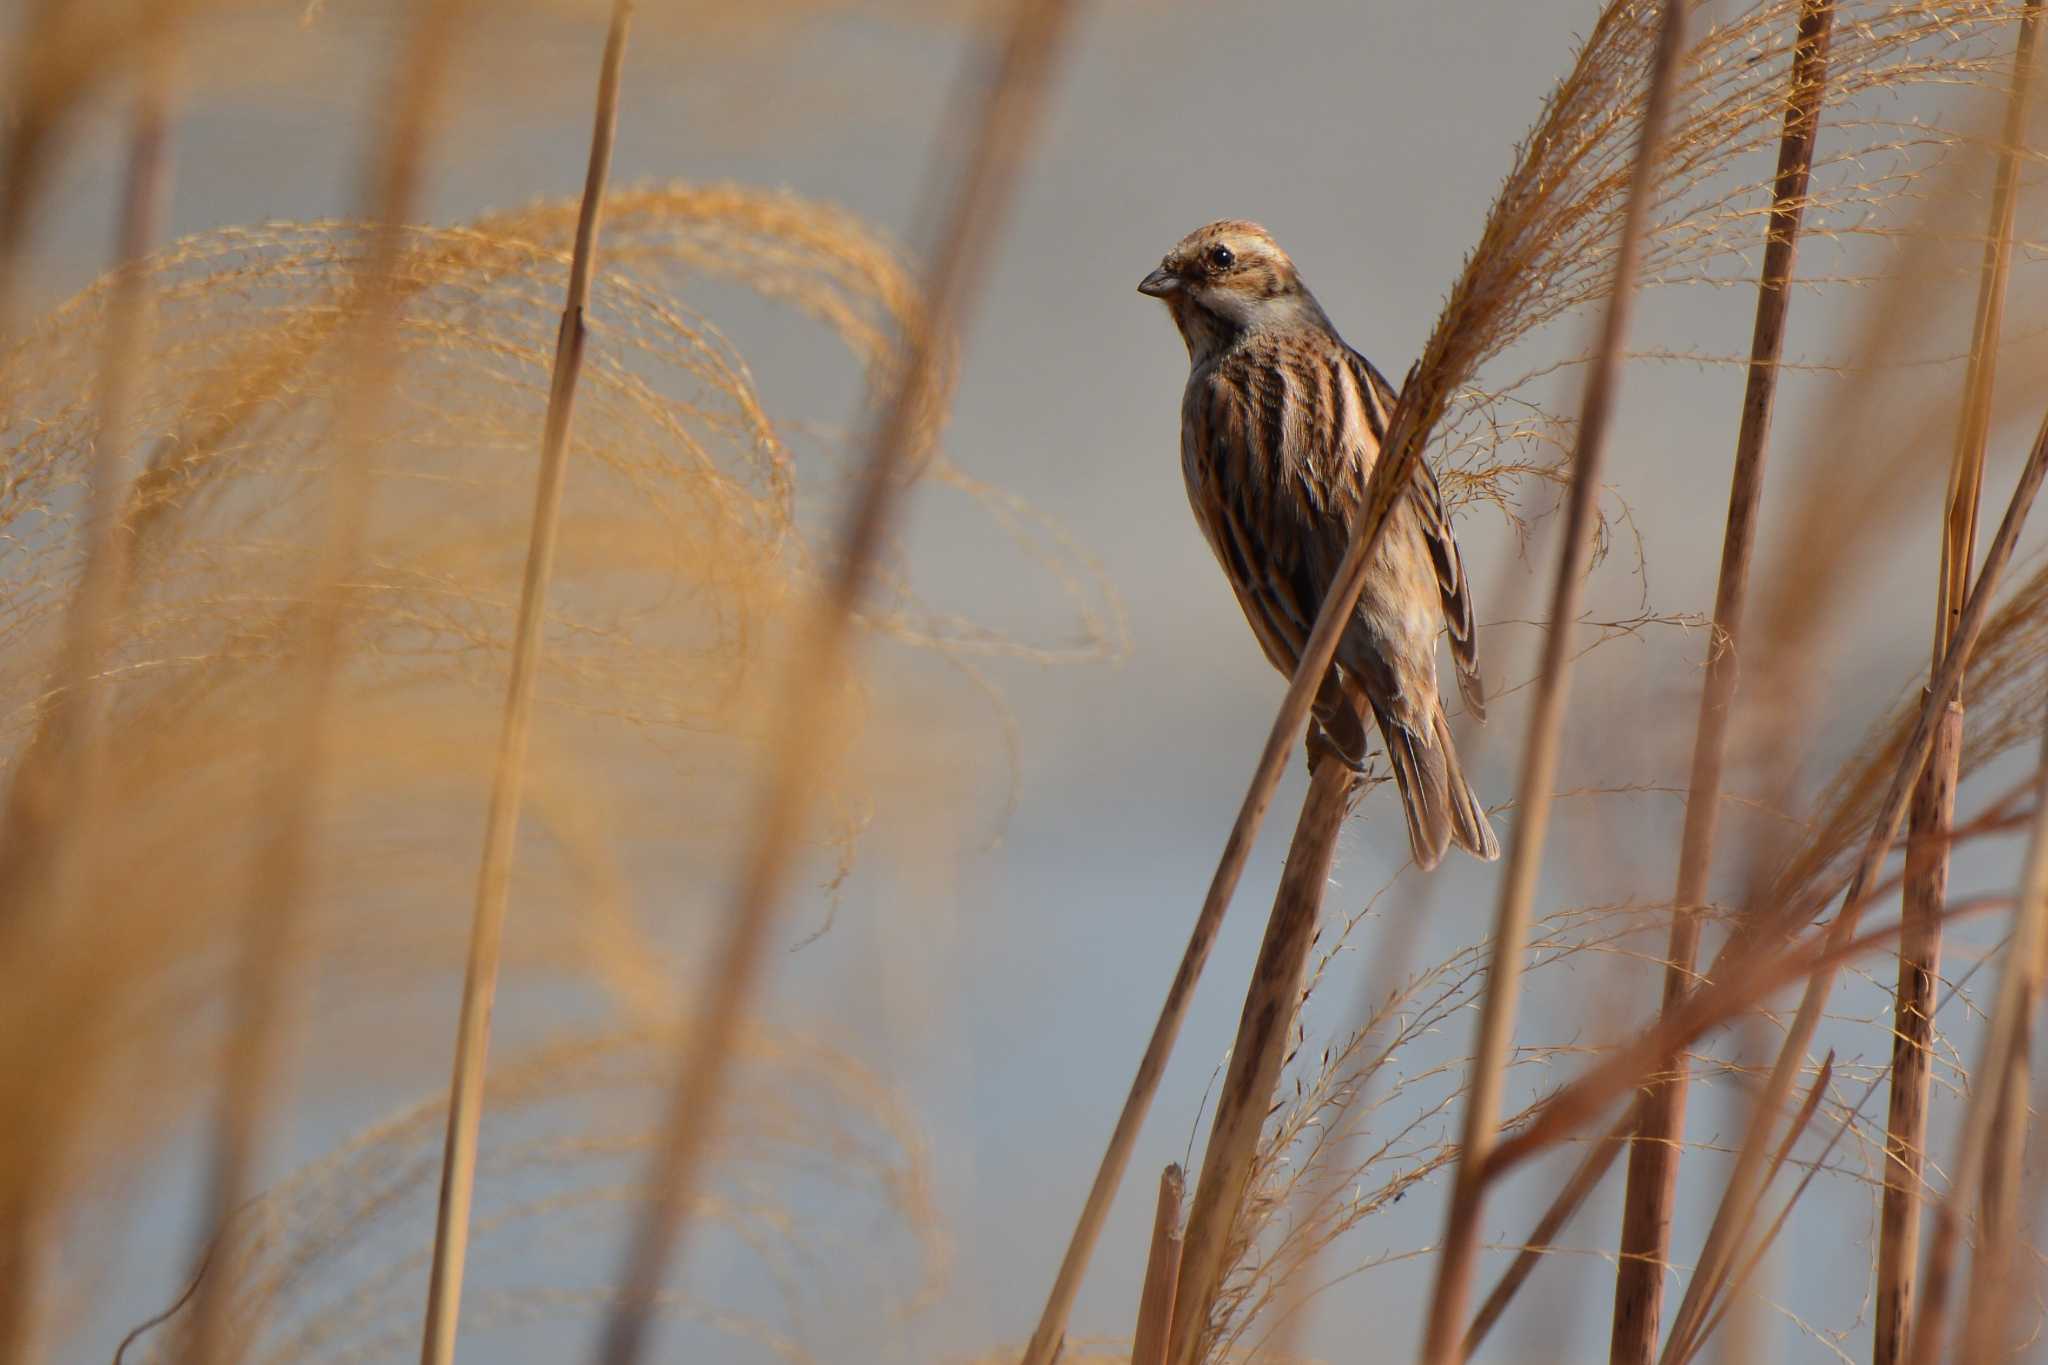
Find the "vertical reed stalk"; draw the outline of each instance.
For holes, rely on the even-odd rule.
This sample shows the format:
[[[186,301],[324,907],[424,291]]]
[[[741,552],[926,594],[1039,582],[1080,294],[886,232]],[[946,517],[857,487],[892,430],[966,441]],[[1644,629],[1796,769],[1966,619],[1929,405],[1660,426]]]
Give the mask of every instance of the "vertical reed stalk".
[[[2027,1195],[2024,1168],[2029,1123],[2030,1039],[2028,1030],[2022,1029],[2016,1039],[1988,1140],[1982,1179],[1979,1234],[1957,1359],[1968,1361],[2010,1360],[2014,1344],[2011,1316],[2013,1293],[2026,1269],[2020,1239],[2020,1210]],[[2038,1004],[2040,985],[2038,964],[2030,989],[2029,1015]]]
[[[1184,1241],[1181,1214],[1185,1177],[1179,1164],[1169,1164],[1162,1174],[1152,1237],[1134,1337],[1131,1365],[1166,1365],[1177,1282]]]
[[[1932,1007],[1941,951],[1940,913],[1946,897],[1950,831],[1961,752],[1963,705],[1960,693],[1947,712],[1911,807],[1904,915],[1894,1010],[1893,1054],[1874,1324],[1873,1365],[1899,1365],[1911,1316],[1919,1237],[1919,1207],[1932,1060]],[[2021,18],[1979,285],[1963,407],[1953,453],[1946,507],[1932,652],[1936,667],[1960,616],[1975,552],[1975,537],[2015,220],[2018,163],[2032,78],[2040,0],[2030,0]]]
[[[128,446],[136,391],[148,356],[150,293],[145,259],[161,232],[170,178],[168,126],[174,60],[165,31],[151,34],[138,74],[102,355],[100,393],[85,521],[85,562],[67,614],[64,650],[49,713],[22,762],[8,816],[28,815],[30,823],[9,832],[15,854],[30,870],[26,876],[4,878],[7,887],[30,901],[60,907],[77,902],[88,888],[84,835],[96,827],[104,764],[107,697],[101,668],[125,566],[127,544],[119,517],[129,476]],[[33,1359],[40,1276],[44,1180],[27,1177],[17,1196],[0,1196],[7,1206],[0,1232],[0,1360]],[[31,906],[0,906],[0,917],[32,913]]]
[[[1985,1172],[1998,1110],[2009,1096],[2016,1108],[2024,1108],[2026,1089],[2022,1078],[2015,1076],[2015,1064],[2024,1058],[2025,1038],[2039,993],[2042,952],[2048,945],[2048,732],[2044,732],[2044,742],[2036,784],[2036,815],[2011,941],[2005,953],[1999,993],[1986,1029],[1947,1194],[1936,1207],[1929,1243],[1922,1299],[1914,1318],[1906,1360],[1913,1365],[1936,1365],[1945,1330],[1949,1290],[1961,1255],[1960,1227]],[[1997,1270],[1980,1264],[1973,1273],[1969,1308],[1972,1313],[1989,1310],[1981,1297]],[[1990,1357],[1958,1354],[1958,1360],[1984,1360]],[[1966,1317],[1964,1334],[1970,1341],[1970,1322]]]
[[[48,50],[57,44],[65,11],[65,0],[31,0],[14,35],[13,59],[9,64],[9,85],[20,104],[10,112],[0,164],[0,344],[13,335],[21,266],[29,233],[32,205],[39,196],[48,173],[54,127],[63,111],[43,72],[50,64]]]
[[[1240,1211],[1260,1138],[1286,1054],[1326,886],[1357,777],[1348,766],[1327,752],[1319,752],[1248,991],[1189,1215],[1175,1297],[1169,1353],[1169,1365],[1194,1365],[1201,1349],[1210,1311],[1225,1273],[1232,1228]]]
[[[1660,8],[1659,27],[1615,265],[1614,281],[1583,397],[1568,505],[1516,804],[1517,815],[1496,911],[1489,970],[1465,1103],[1463,1133],[1422,1353],[1425,1365],[1454,1365],[1463,1358],[1467,1305],[1476,1264],[1487,1161],[1497,1135],[1528,925],[1548,822],[1573,656],[1570,637],[1592,552],[1592,535],[1606,435],[1619,378],[1662,139],[1684,48],[1685,0],[1666,0]]]
[[[1701,695],[1663,985],[1663,1009],[1670,1010],[1692,987],[1719,812],[1729,724],[1739,672],[1738,648],[1756,533],[1781,350],[1790,303],[1790,283],[1827,79],[1827,57],[1834,19],[1834,0],[1805,0],[1799,19],[1734,463],[1704,687]],[[1611,1365],[1649,1365],[1656,1347],[1685,1119],[1688,1077],[1682,1055],[1669,1075],[1649,1084],[1640,1103],[1640,1124],[1631,1141],[1611,1332]]]
[[[1877,813],[1858,864],[1844,889],[1842,907],[1824,933],[1828,948],[1840,947],[1852,938],[1868,895],[1901,828],[1908,799],[1929,757],[1941,716],[1953,698],[1990,611],[1990,605],[2048,467],[2048,418],[2044,421],[1970,595],[1940,669],[1931,684],[1901,761]],[[1772,1133],[1792,1091],[1840,967],[1839,959],[1831,956],[1811,976],[1770,1075],[1757,1099],[1750,1123],[1662,1357],[1668,1365],[1674,1359],[1670,1343],[1693,1338],[1708,1304],[1726,1275],[1759,1201]]]
[[[928,317],[911,337],[871,435],[828,580],[816,600],[783,676],[775,714],[782,719],[754,805],[741,875],[718,943],[712,948],[692,1025],[679,1039],[679,1063],[616,1301],[598,1347],[602,1365],[630,1365],[640,1359],[657,1290],[678,1250],[713,1132],[742,1023],[757,990],[772,926],[792,872],[792,855],[814,802],[818,763],[837,749],[829,725],[833,692],[850,665],[850,629],[936,401],[938,367],[962,329],[1032,145],[1077,5],[1074,0],[1014,0],[996,69],[974,87],[981,98],[973,135],[967,140],[927,285]]]
[[[220,1102],[210,1156],[207,1245],[232,1233],[232,1217],[253,1192],[267,1097],[289,1027],[295,941],[305,909],[312,834],[328,760],[333,692],[343,661],[351,579],[361,555],[372,489],[371,468],[392,383],[399,322],[398,272],[403,252],[403,230],[417,202],[429,132],[434,123],[464,0],[429,0],[416,19],[381,106],[387,111],[365,185],[370,235],[351,286],[354,307],[336,399],[338,417],[326,525],[307,590],[305,633],[286,678],[281,720],[263,787],[254,878],[244,907]],[[227,1315],[234,1276],[220,1268],[200,1280],[185,1359],[203,1365],[229,1352]]]
[[[586,341],[586,309],[616,131],[622,70],[634,0],[614,0],[601,68],[589,157],[553,367],[536,492],[486,831],[476,889],[467,968],[460,1008],[421,1356],[423,1365],[448,1365],[454,1357],[467,1252],[491,1022],[526,765],[546,599],[556,553],[574,404]]]

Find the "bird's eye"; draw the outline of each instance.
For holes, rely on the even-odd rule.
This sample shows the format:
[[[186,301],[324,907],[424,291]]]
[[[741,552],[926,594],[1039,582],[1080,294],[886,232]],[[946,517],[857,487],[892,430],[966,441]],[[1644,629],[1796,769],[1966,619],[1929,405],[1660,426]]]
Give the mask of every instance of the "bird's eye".
[[[1227,269],[1235,263],[1235,254],[1226,245],[1216,244],[1209,253],[1209,259],[1212,266],[1217,269]]]

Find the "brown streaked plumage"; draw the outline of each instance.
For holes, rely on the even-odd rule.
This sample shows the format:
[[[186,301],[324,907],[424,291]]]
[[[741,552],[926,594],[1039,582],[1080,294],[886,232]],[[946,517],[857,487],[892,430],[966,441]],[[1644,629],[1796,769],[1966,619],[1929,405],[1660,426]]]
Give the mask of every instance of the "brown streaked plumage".
[[[1256,223],[1223,219],[1185,237],[1138,288],[1166,303],[1188,348],[1191,366],[1182,406],[1182,464],[1193,510],[1270,662],[1291,677],[1349,539],[1398,394],[1381,374],[1343,341],[1278,244]],[[1377,722],[1402,799],[1414,859],[1425,869],[1434,867],[1451,841],[1486,860],[1500,852],[1484,812],[1464,778],[1439,699],[1435,641],[1447,630],[1466,707],[1484,719],[1470,591],[1433,472],[1419,462],[1407,497],[1396,503],[1374,556],[1360,599],[1317,700],[1314,745],[1363,768],[1368,714]]]

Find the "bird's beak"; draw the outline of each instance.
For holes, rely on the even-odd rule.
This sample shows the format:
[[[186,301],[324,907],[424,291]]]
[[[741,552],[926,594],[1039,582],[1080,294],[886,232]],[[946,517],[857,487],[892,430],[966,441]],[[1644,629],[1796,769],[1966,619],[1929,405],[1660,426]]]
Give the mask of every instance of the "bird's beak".
[[[1143,279],[1137,287],[1139,293],[1158,298],[1163,298],[1178,290],[1182,283],[1178,276],[1163,267],[1153,271]]]

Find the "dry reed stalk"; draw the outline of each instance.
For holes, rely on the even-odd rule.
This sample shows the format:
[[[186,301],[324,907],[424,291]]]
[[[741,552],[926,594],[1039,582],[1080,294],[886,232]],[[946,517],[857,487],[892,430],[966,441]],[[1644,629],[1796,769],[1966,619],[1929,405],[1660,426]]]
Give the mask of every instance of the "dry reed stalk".
[[[1467,1359],[1475,1353],[1540,1260],[1589,1195],[1596,1189],[1629,1143],[1638,1126],[1641,1104],[1640,1099],[1591,1147],[1522,1244],[1512,1262],[1483,1303],[1464,1338],[1463,1353]]]
[[[1908,799],[1933,748],[1934,736],[1990,613],[1990,606],[2048,465],[2048,418],[2042,426],[1955,631],[1943,664],[1928,690],[1911,737],[1874,820],[1862,854],[1844,892],[1842,908],[1825,931],[1825,941],[1835,945],[1849,940],[1902,824]],[[1773,1128],[1792,1090],[1840,966],[1833,960],[1813,972],[1769,1078],[1757,1099],[1750,1124],[1672,1330],[1672,1341],[1693,1338],[1709,1299],[1716,1294],[1761,1197],[1763,1164]],[[1743,971],[1745,963],[1728,964],[1726,971]],[[1748,957],[1768,952],[1768,945],[1759,945]]]
[[[161,232],[170,177],[168,126],[174,63],[166,30],[152,35],[135,98],[100,376],[101,389],[86,513],[87,556],[66,617],[64,652],[41,742],[26,753],[8,804],[8,844],[26,864],[0,880],[24,904],[0,906],[0,918],[34,914],[37,905],[66,906],[79,896],[86,832],[95,829],[104,768],[106,691],[101,674],[112,616],[125,572],[126,538],[119,517],[130,473],[125,453],[131,433],[133,403],[148,351],[150,289],[144,261]],[[0,1227],[0,1361],[32,1357],[40,1279],[41,1179],[27,1179]]]
[[[1762,1237],[1758,1238],[1740,1270],[1729,1278],[1725,1295],[1692,1342],[1686,1343],[1677,1358],[1688,1361],[1700,1342],[1710,1339],[1743,1300],[1742,1295],[1764,1261],[1794,1207],[1820,1167],[1815,1162]],[[1771,1167],[1771,1180],[1784,1167],[1798,1141],[1812,1122],[1833,1078],[1835,1054],[1830,1050],[1818,1072],[1797,1115],[1784,1136]],[[1724,1359],[1748,1360],[1751,1355],[1732,1343]]]
[[[1981,1186],[1979,1237],[1973,1262],[1958,1358],[1969,1362],[2010,1358],[2013,1342],[2011,1317],[2013,1289],[2023,1271],[2019,1210],[2026,1195],[2024,1167],[2029,1121],[2027,1105],[2031,1054],[2029,1031],[2023,1029],[2015,1041],[1988,1140]],[[2030,991],[2030,1002],[2039,1002],[2039,964]]]
[[[1806,0],[1801,9],[1757,303],[1748,371],[1736,449],[1704,686],[1700,700],[1663,986],[1663,1008],[1668,1010],[1692,988],[1717,826],[1729,727],[1739,672],[1737,653],[1753,554],[1782,343],[1791,300],[1790,285],[1827,78],[1827,58],[1835,11],[1833,0]],[[1650,1084],[1639,1104],[1641,1122],[1630,1144],[1610,1343],[1612,1365],[1648,1365],[1656,1349],[1685,1118],[1688,1076],[1682,1057],[1670,1074]]]
[[[622,70],[634,0],[614,0],[602,59],[591,142],[565,300],[554,357],[532,521],[475,903],[457,1033],[421,1353],[422,1365],[448,1365],[454,1357],[468,1244],[490,1033],[523,788],[546,600],[557,548],[571,425],[587,335],[585,315],[616,131]]]
[[[2010,943],[2006,950],[1998,997],[1986,1027],[1979,1064],[1973,1071],[1979,1082],[1971,1091],[1947,1194],[1936,1207],[1927,1254],[1922,1299],[1914,1319],[1906,1360],[1913,1365],[1936,1365],[1946,1324],[1948,1292],[1959,1261],[1961,1224],[1985,1170],[1996,1114],[2009,1093],[2015,1107],[2024,1108],[2025,1087],[2014,1076],[2015,1065],[2024,1060],[2026,1035],[2039,993],[2043,951],[2048,948],[2048,728],[2044,728],[2044,741],[2036,777],[2037,810]],[[1973,1312],[1987,1310],[1977,1278],[1998,1278],[1995,1268],[1979,1265],[1975,1269],[1969,1306]],[[1988,1356],[1958,1355],[1959,1360],[1983,1360]],[[1970,1341],[1970,1324],[1966,1317],[1965,1336]]]
[[[1131,1365],[1166,1365],[1178,1273],[1184,1244],[1181,1210],[1184,1192],[1184,1174],[1179,1164],[1169,1164],[1162,1173],[1154,1226],[1133,1341]]]
[[[1570,637],[1593,548],[1592,535],[1607,428],[1619,377],[1661,144],[1684,47],[1684,0],[1666,0],[1662,7],[1609,298],[1582,402],[1563,537],[1516,801],[1517,817],[1496,911],[1489,971],[1467,1092],[1461,1144],[1422,1353],[1425,1365],[1455,1365],[1462,1357],[1470,1284],[1477,1264],[1479,1221],[1489,1156],[1497,1136],[1526,936],[1555,781],[1573,654]]]
[[[972,134],[961,143],[960,171],[928,279],[926,324],[912,332],[868,441],[860,476],[840,534],[831,574],[819,593],[785,670],[773,713],[781,722],[755,800],[740,879],[706,972],[690,1028],[681,1035],[676,1075],[617,1295],[596,1355],[603,1365],[631,1365],[640,1358],[658,1288],[683,1236],[742,1023],[759,983],[771,928],[792,871],[791,855],[816,795],[815,768],[837,748],[828,729],[833,691],[849,667],[848,637],[915,455],[928,438],[941,367],[986,276],[985,267],[1041,120],[1046,96],[1077,6],[1073,0],[1014,0],[996,67],[975,87],[982,96]]]
[[[1835,937],[1827,929],[1776,952],[1750,952],[1730,960],[1726,969],[1714,971],[1709,983],[1689,996],[1680,1011],[1665,1017],[1641,1037],[1604,1054],[1598,1063],[1527,1111],[1527,1121],[1497,1145],[1488,1161],[1488,1179],[1499,1179],[1546,1150],[1570,1140],[1584,1125],[1624,1095],[1640,1090],[1640,1077],[1668,1065],[1677,1052],[1717,1029],[1757,1009],[1775,993],[1876,950],[1895,952],[1901,926],[1895,923],[1854,936]],[[1946,908],[1944,921],[2008,906],[2009,901],[1994,898]],[[1896,884],[1885,884],[1866,892],[1854,904],[1855,914],[1897,890]],[[1976,832],[1988,833],[2013,827],[2009,817],[2002,815],[1978,826]]]
[[[1355,987],[1350,1018],[1338,1036],[1358,1040],[1346,1047],[1369,1055],[1366,1039],[1379,1032],[1389,1001],[1399,995],[1408,977],[1422,930],[1431,917],[1445,883],[1435,878],[1423,878],[1411,902],[1391,915],[1370,956],[1368,968]],[[1301,1221],[1344,1200],[1354,1162],[1348,1154],[1362,1138],[1362,1129],[1346,1123],[1351,1112],[1368,1109],[1384,1078],[1381,1066],[1374,1066],[1342,1096],[1335,1110],[1321,1124],[1336,1142],[1335,1151],[1348,1155],[1317,1155],[1322,1174],[1295,1198]],[[1304,1354],[1298,1345],[1306,1328],[1306,1307],[1321,1280],[1316,1265],[1332,1244],[1326,1241],[1284,1275],[1275,1328],[1260,1349],[1282,1360]],[[1480,599],[1494,604],[1504,620],[1522,617],[1532,579],[1513,557],[1503,561],[1496,581]],[[1455,743],[1467,771],[1475,771],[1493,734],[1475,722],[1460,729]]]
[[[1171,1365],[1194,1365],[1200,1354],[1211,1307],[1224,1277],[1231,1231],[1242,1205],[1258,1144],[1286,1055],[1306,969],[1339,836],[1357,782],[1348,765],[1325,753],[1316,762],[1247,994],[1188,1219],[1175,1298],[1168,1359]]]
[[[262,775],[264,823],[254,832],[258,848],[232,988],[231,1018],[208,1174],[207,1232],[198,1255],[210,1255],[215,1240],[232,1234],[233,1217],[251,1195],[266,1105],[289,1024],[294,943],[306,900],[313,828],[327,769],[333,694],[343,659],[350,584],[365,538],[371,492],[371,460],[394,375],[400,300],[396,279],[403,254],[403,230],[417,203],[425,153],[465,0],[430,0],[418,13],[391,77],[382,132],[364,186],[371,233],[352,285],[361,306],[352,321],[337,406],[336,456],[324,533],[310,581],[303,642],[288,671],[272,761]],[[230,1275],[201,1276],[184,1358],[206,1365],[227,1348]]]
[[[1962,749],[1963,705],[1960,693],[1947,712],[1912,804],[1909,825],[1909,864],[1905,897],[1906,931],[1901,941],[1894,1007],[1894,1036],[1873,1342],[1873,1365],[1898,1365],[1912,1314],[1913,1276],[1918,1261],[1919,1207],[1933,1052],[1932,1006],[1941,950],[1939,911],[1946,895],[1949,861],[1946,834],[1952,823]],[[1944,522],[1931,667],[1938,665],[1962,609],[1973,558],[2016,209],[2017,172],[2033,70],[2040,0],[2030,0],[2020,22],[1976,307],[1962,413],[1953,453]]]
[[[1893,1039],[1876,1288],[1873,1365],[1897,1365],[1903,1359],[1911,1318],[1920,1243],[1919,1191],[1922,1183],[1933,1055],[1934,1001],[1940,959],[1940,913],[1946,899],[1949,858],[1944,832],[1952,826],[1963,735],[1963,711],[1959,702],[1945,709],[1937,726],[1927,766],[1913,794],[1909,816],[1902,926],[1893,1014]],[[1946,604],[1938,604],[1937,641],[1947,633]]]
[[[1466,1359],[1475,1354],[1541,1260],[1590,1194],[1599,1186],[1628,1145],[1639,1125],[1643,1100],[1641,1095],[1594,1143],[1519,1246],[1515,1258],[1483,1302],[1464,1338],[1463,1353]]]
[[[26,11],[15,37],[10,84],[20,100],[19,109],[11,110],[0,174],[0,341],[13,335],[20,268],[33,205],[48,173],[54,127],[65,112],[36,79],[59,32],[66,0],[36,0]]]

